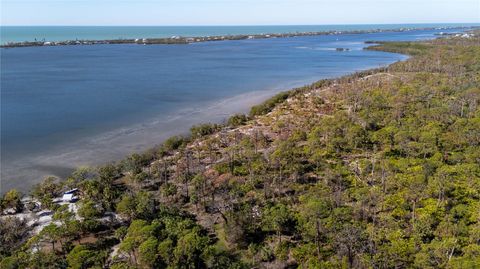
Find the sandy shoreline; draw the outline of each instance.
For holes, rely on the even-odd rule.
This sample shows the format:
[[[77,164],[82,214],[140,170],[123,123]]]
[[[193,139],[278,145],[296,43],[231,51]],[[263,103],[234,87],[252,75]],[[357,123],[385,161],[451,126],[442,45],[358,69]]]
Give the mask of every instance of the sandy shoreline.
[[[136,124],[80,139],[66,145],[58,145],[55,150],[23,158],[19,158],[7,163],[8,168],[1,167],[0,188],[0,194],[14,188],[24,193],[28,193],[32,186],[40,182],[47,176],[54,176],[64,179],[68,176],[77,168],[83,166],[96,166],[121,160],[130,154],[150,149],[172,136],[177,135],[188,134],[191,126],[202,123],[222,123],[235,113],[247,113],[252,106],[259,104],[281,91],[286,91],[324,79],[331,79],[350,74],[355,72],[348,72],[334,75],[321,76],[321,74],[306,80],[292,81],[272,89],[247,92],[234,96],[189,108],[176,110],[170,115],[157,116]],[[375,65],[366,67],[356,71],[363,71],[380,67]],[[403,61],[409,56],[399,54]]]
[[[52,175],[63,179],[79,166],[95,166],[120,160],[133,153],[145,151],[161,143],[169,137],[188,133],[190,127],[196,124],[209,122],[220,123],[235,113],[247,113],[251,107],[264,101],[282,90],[287,90],[312,83],[321,79],[339,77],[354,72],[380,67],[376,66],[365,66],[358,70],[352,70],[326,75],[319,74],[306,80],[289,82],[273,89],[253,91],[185,109],[179,109],[168,115],[158,115],[152,118],[147,118],[139,123],[88,137],[79,139],[70,143],[60,145],[53,149],[31,156],[18,158],[3,164],[0,180],[0,194],[10,189],[15,188],[25,193],[29,191],[34,184],[41,182],[44,177]],[[400,59],[404,60],[409,57],[403,55]]]
[[[262,102],[281,90],[277,89],[260,91],[250,92],[213,102],[204,107],[197,107],[188,109],[178,110],[174,115],[154,118],[147,121],[79,140],[64,146],[62,149],[35,156],[17,159],[12,163],[8,163],[8,170],[3,166],[0,188],[0,194],[12,188],[27,192],[35,184],[40,182],[46,176],[51,175],[63,178],[69,175],[78,166],[93,166],[120,160],[129,154],[146,150],[161,143],[166,139],[174,135],[186,134],[191,126],[204,122],[214,122],[219,123],[236,113],[245,113],[253,106]]]

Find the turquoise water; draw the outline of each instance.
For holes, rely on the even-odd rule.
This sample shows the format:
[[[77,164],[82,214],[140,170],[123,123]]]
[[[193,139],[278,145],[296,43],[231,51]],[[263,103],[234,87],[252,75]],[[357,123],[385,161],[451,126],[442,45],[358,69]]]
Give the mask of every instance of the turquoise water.
[[[82,40],[98,40],[115,39],[169,37],[174,36],[214,36],[225,35],[279,33],[309,32],[330,31],[341,31],[362,30],[385,29],[413,28],[448,27],[455,27],[479,25],[479,24],[373,24],[371,25],[307,25],[285,26],[0,26],[0,43],[30,41],[38,40],[55,41],[73,40],[77,39]]]
[[[407,58],[403,55],[374,51],[363,50],[366,40],[416,40],[434,38],[436,33],[446,30],[418,31],[313,36],[197,43],[188,45],[160,45],[144,46],[132,44],[117,45],[35,47],[0,49],[1,65],[1,116],[1,179],[0,192],[13,187],[25,190],[48,174],[64,176],[74,167],[80,165],[92,165],[112,160],[118,160],[130,153],[147,149],[160,142],[167,137],[187,131],[191,125],[202,122],[220,122],[233,113],[245,112],[251,107],[279,91],[306,84],[324,78],[336,77],[357,71],[389,64]],[[335,51],[338,47],[351,49],[343,52]]]

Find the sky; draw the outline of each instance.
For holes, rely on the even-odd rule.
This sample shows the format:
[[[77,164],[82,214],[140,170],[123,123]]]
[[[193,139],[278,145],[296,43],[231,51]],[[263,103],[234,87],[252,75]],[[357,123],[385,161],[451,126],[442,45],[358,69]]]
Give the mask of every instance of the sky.
[[[480,23],[480,0],[0,0],[1,18],[1,25],[299,25],[342,24],[382,24],[405,23],[453,23],[457,22],[472,23]]]

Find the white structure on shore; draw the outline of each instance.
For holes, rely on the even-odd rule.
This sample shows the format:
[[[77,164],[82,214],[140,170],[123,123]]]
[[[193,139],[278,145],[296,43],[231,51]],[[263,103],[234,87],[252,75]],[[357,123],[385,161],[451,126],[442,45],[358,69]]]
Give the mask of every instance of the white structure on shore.
[[[78,196],[77,198],[76,194],[78,191],[78,189],[76,188],[65,192],[64,193],[62,197],[62,201],[65,202],[71,202],[69,203],[76,202],[78,200]]]

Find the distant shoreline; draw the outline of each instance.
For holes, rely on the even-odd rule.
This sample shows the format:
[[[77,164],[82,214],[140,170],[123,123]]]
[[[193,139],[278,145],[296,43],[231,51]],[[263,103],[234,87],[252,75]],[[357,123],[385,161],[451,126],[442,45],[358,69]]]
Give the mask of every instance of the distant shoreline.
[[[121,161],[127,155],[121,154],[116,154],[120,158],[112,157],[97,157],[102,153],[96,154],[88,154],[98,156],[93,159],[97,161],[88,163],[83,161],[77,162],[72,166],[62,162],[66,162],[71,161],[72,156],[80,156],[79,151],[68,149],[61,152],[55,157],[49,157],[41,155],[34,158],[34,160],[41,160],[40,164],[35,161],[36,165],[32,171],[36,171],[41,170],[46,171],[50,171],[49,175],[56,176],[60,178],[64,178],[76,169],[74,167],[89,166],[95,167],[113,162]],[[220,100],[220,103],[213,103],[212,106],[217,106],[222,105],[231,109],[236,106],[226,100],[238,100],[237,105],[247,102],[249,104],[245,107],[245,112],[253,106],[266,100],[280,89],[276,89],[273,91],[258,91],[246,93]],[[193,121],[185,126],[191,126],[207,122],[220,122],[225,120],[230,116],[236,113],[243,113],[242,111],[233,109],[232,111],[221,109],[223,115],[220,120],[211,117],[211,115],[208,116],[202,115],[200,119],[193,117],[188,118]],[[175,130],[161,135],[157,141],[163,141],[172,136],[179,135],[188,131],[188,128],[178,132],[175,127],[166,129]],[[372,67],[355,72],[329,78],[326,79],[330,80],[334,80],[350,76],[356,73],[370,72],[375,70],[379,67]],[[155,144],[147,143],[152,146],[148,146],[143,150],[137,150],[141,147],[137,144],[130,145],[131,150],[128,152],[144,152],[156,145]],[[14,188],[24,191],[31,189],[30,182],[28,187],[22,188],[7,185],[7,187],[1,186],[0,194],[5,191]],[[428,28],[431,29],[468,29],[473,27],[453,27],[451,28]],[[325,79],[321,79],[313,79],[311,83],[306,83],[306,85],[310,85]],[[292,86],[287,88],[286,92],[293,91],[299,86]],[[24,168],[21,169],[28,174],[34,174]],[[421,30],[423,29],[410,29],[402,31]],[[267,94],[259,97],[258,93]],[[165,128],[165,123],[162,123],[162,128]],[[94,145],[89,145],[93,148],[98,148]],[[389,31],[383,30],[377,32],[387,32]],[[365,44],[372,44],[366,40]],[[85,141],[81,141],[78,143],[85,143]],[[207,111],[212,111],[210,107]],[[129,139],[123,137],[119,139]],[[103,154],[108,154],[108,152],[103,152]],[[345,31],[341,34],[347,34]],[[374,32],[372,31],[364,31],[367,32]],[[272,37],[264,37],[267,38],[274,38]],[[422,30],[428,30],[426,28]],[[355,31],[360,33],[361,31]],[[22,176],[26,176],[24,173]],[[400,54],[406,56],[405,54]]]
[[[363,34],[389,32],[403,32],[425,30],[461,30],[478,28],[475,26],[446,26],[444,27],[426,27],[422,28],[406,27],[387,29],[355,30],[337,31],[333,30],[329,31],[309,32],[281,33],[257,34],[224,35],[191,37],[175,36],[160,38],[139,38],[117,39],[91,40],[81,40],[77,39],[73,40],[57,41],[49,41],[45,39],[38,41],[10,42],[0,45],[0,48],[34,47],[51,46],[64,46],[87,45],[114,44],[127,44],[150,45],[184,44],[214,41],[239,40],[256,39],[281,38],[304,36],[333,35],[352,34]]]

